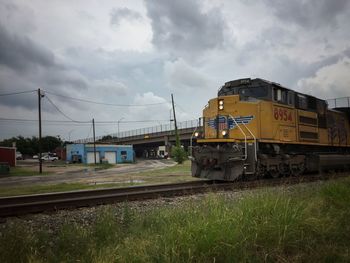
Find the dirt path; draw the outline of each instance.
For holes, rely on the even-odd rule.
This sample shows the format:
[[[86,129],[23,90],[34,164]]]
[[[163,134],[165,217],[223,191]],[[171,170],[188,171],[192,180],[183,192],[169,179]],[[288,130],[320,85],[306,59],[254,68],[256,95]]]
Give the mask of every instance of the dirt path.
[[[30,186],[48,184],[71,183],[76,183],[93,184],[104,183],[123,182],[128,179],[128,175],[167,167],[174,166],[176,163],[171,160],[141,160],[134,164],[128,164],[118,165],[115,167],[108,169],[95,171],[94,169],[90,168],[81,169],[73,171],[68,168],[64,167],[54,174],[39,176],[20,176],[0,178],[0,187]]]

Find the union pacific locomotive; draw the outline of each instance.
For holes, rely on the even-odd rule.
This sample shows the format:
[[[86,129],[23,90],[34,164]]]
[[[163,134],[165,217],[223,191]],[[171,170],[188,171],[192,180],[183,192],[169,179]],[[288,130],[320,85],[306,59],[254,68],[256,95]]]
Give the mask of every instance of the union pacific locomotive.
[[[338,169],[349,168],[350,162],[350,108],[341,108],[329,109],[326,101],[315,97],[297,92],[282,86],[280,84],[257,78],[253,79],[247,78],[228,82],[219,89],[217,98],[211,99],[204,109],[202,118],[203,128],[197,135],[197,145],[192,148],[192,176],[216,180],[234,181],[240,178],[276,177],[292,175],[296,176],[306,172],[315,172],[325,169]]]

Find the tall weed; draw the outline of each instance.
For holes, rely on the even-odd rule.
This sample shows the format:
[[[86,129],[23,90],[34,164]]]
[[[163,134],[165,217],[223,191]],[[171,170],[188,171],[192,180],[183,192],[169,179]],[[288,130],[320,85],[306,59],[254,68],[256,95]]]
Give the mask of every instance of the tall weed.
[[[35,233],[22,225],[11,225],[0,233],[0,262],[168,262],[319,262],[350,261],[349,249],[350,245],[350,225],[349,221],[350,211],[350,181],[349,179],[312,187],[295,187],[294,190],[282,188],[252,191],[234,199],[214,194],[210,194],[202,200],[190,201],[178,206],[159,208],[136,213],[126,202],[116,218],[115,209],[100,209],[95,224],[88,226],[67,223],[54,238],[44,231]]]

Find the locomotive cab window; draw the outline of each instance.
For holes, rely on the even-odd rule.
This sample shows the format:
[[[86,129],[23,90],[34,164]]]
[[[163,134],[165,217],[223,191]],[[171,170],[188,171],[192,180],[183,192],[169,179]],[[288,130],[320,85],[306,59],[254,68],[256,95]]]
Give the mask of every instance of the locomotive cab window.
[[[288,96],[287,101],[288,99],[288,105],[294,106],[294,93],[292,91],[288,91],[287,96]]]
[[[288,92],[285,90],[278,88],[274,88],[273,91],[273,100],[280,103],[285,104],[287,104],[288,100]]]
[[[241,88],[239,89],[239,93],[240,97],[245,98],[251,97],[252,98],[266,98],[268,95],[268,91],[267,87],[261,86],[263,87],[257,87],[251,88],[253,87],[247,88]]]
[[[309,96],[308,99],[308,109],[313,111],[317,111],[317,99],[314,97]]]
[[[299,109],[303,109],[306,110],[307,108],[307,97],[301,94],[297,94],[297,106]]]

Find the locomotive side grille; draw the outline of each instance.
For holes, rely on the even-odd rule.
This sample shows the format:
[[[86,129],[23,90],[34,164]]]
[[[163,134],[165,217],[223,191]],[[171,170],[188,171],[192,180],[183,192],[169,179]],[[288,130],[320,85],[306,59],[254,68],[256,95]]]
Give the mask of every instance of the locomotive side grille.
[[[308,139],[317,140],[318,138],[318,133],[312,132],[300,131],[300,138],[303,139]]]
[[[300,124],[313,125],[317,126],[317,119],[309,117],[303,116],[299,116],[299,122]]]

